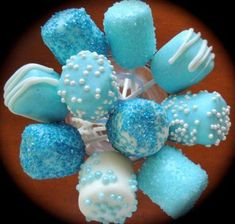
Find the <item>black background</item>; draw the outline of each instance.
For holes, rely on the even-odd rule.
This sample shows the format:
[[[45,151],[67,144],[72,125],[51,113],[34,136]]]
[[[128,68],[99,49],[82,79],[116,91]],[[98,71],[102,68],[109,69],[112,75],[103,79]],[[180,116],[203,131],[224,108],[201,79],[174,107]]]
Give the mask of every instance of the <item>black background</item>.
[[[43,13],[48,11],[48,9],[64,1],[59,0],[39,1],[33,1],[29,2],[25,0],[15,2],[9,1],[0,6],[0,64],[4,61],[4,57],[11,48],[12,43],[23,33],[25,29],[29,26],[36,20],[41,17]],[[174,3],[183,7],[191,12],[205,23],[209,27],[213,30],[216,36],[220,39],[232,58],[234,58],[234,46],[233,42],[234,38],[234,15],[232,1],[226,0],[221,1],[199,0],[170,0]],[[0,165],[0,202],[1,206],[0,215],[0,223],[9,223],[15,220],[18,222],[47,223],[63,223],[49,215],[34,204],[22,194],[15,184],[11,180],[1,163]],[[224,180],[217,189],[198,209],[194,210],[184,217],[173,223],[206,223],[207,221],[217,223],[221,221],[223,223],[234,223],[234,219],[233,215],[235,207],[233,204],[235,200],[234,193],[235,188],[234,179],[234,174],[235,168],[234,163]]]

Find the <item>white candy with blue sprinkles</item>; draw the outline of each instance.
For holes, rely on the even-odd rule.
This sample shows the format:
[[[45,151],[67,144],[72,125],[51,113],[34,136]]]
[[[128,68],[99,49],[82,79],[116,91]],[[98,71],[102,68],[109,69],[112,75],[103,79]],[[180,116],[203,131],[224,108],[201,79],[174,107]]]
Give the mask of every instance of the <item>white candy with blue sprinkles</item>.
[[[216,92],[201,91],[195,95],[189,92],[187,94],[179,95],[173,95],[168,98],[162,102],[162,106],[164,107],[167,112],[170,123],[170,127],[169,140],[190,146],[191,145],[200,144],[209,147],[213,145],[219,145],[221,141],[226,140],[226,136],[228,135],[231,124],[229,114],[230,116],[230,108],[220,94]]]
[[[160,150],[168,138],[169,124],[166,113],[162,107],[158,104],[153,101],[138,98],[134,99],[122,101],[121,100],[116,104],[114,109],[110,115],[106,125],[108,137],[110,142],[114,148],[122,153],[127,156],[132,156],[138,158],[145,157],[153,154]]]
[[[117,101],[119,92],[118,93],[118,88],[117,79],[115,75],[116,74],[110,61],[103,55],[99,55],[95,52],[86,51],[82,51],[75,55],[70,57],[67,61],[66,65],[62,67],[63,70],[61,76],[58,89],[58,93],[61,97],[62,102],[66,103],[69,110],[74,116],[80,118],[84,120],[95,121],[107,116],[110,109],[112,109],[114,103]]]
[[[85,153],[85,145],[79,133],[75,128],[70,125],[63,123],[51,123],[47,124],[33,124],[26,127],[22,135],[22,139],[20,147],[20,159],[21,165],[23,169],[28,175],[34,179],[43,179],[60,178],[79,172],[80,166],[84,159]]]
[[[91,155],[81,167],[79,174],[79,183],[76,188],[79,192],[79,206],[80,210],[85,216],[87,221],[95,221],[103,223],[124,223],[127,217],[131,217],[133,212],[137,211],[137,202],[136,197],[137,185],[136,176],[133,169],[131,161],[118,152],[114,151],[96,152]]]

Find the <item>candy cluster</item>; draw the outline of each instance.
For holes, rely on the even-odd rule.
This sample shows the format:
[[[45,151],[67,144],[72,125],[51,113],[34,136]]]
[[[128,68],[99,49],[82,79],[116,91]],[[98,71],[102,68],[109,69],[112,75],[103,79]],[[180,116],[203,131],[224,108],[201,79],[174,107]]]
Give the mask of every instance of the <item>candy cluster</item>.
[[[4,86],[4,102],[11,112],[44,123],[28,125],[24,130],[20,147],[20,160],[23,170],[34,179],[58,178],[79,173],[79,182],[76,188],[79,193],[78,206],[88,221],[95,221],[103,223],[124,223],[137,209],[138,200],[136,194],[138,188],[172,218],[178,218],[190,210],[207,186],[208,178],[206,171],[191,161],[179,150],[166,144],[166,140],[190,146],[199,144],[210,147],[226,140],[231,124],[229,116],[230,108],[219,93],[204,91],[182,94],[180,92],[199,82],[213,70],[215,56],[207,41],[201,38],[201,33],[195,33],[192,28],[179,33],[161,48],[157,51],[155,31],[151,9],[146,3],[138,0],[123,0],[110,7],[104,15],[104,33],[98,28],[84,9],[70,9],[57,13],[42,26],[41,38],[62,65],[61,76],[52,69],[38,64],[28,64],[17,70]],[[129,73],[139,67],[149,65],[154,79],[141,86],[131,80],[135,90],[128,93],[127,81],[120,87],[121,74],[116,73],[111,60],[126,69],[132,69]],[[141,98],[141,94],[156,83],[167,93],[173,94],[160,103]],[[110,151],[106,149],[89,154],[88,149],[93,143],[108,143]],[[135,172],[133,168],[134,161],[141,158],[145,159],[139,171]],[[89,156],[84,162],[86,151]]]

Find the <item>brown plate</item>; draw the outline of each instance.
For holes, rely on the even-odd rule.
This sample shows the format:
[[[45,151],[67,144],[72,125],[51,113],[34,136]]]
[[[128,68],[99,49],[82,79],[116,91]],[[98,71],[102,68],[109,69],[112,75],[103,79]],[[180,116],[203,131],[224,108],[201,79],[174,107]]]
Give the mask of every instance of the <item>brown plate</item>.
[[[55,180],[37,181],[30,178],[23,172],[19,162],[19,146],[21,139],[21,133],[26,125],[34,122],[18,116],[11,114],[5,106],[1,102],[0,109],[2,121],[0,135],[2,147],[1,148],[1,156],[5,166],[20,189],[37,204],[52,214],[68,222],[85,223],[85,219],[80,212],[77,205],[77,201],[78,195],[75,189],[77,182],[77,175]],[[180,31],[187,28],[194,27],[196,31],[201,31],[203,36],[214,46],[214,51],[216,55],[216,65],[211,75],[210,75],[198,85],[191,88],[193,91],[206,90],[220,92],[225,99],[232,108],[232,121],[235,121],[235,117],[233,111],[235,107],[234,88],[234,67],[228,55],[213,33],[198,20],[184,10],[166,2],[150,0],[148,2],[152,9],[155,21],[159,48]],[[85,7],[90,15],[97,23],[102,28],[103,15],[106,10],[114,1],[107,1],[98,1],[71,1],[59,6],[42,17],[39,21],[35,21],[33,25],[27,29],[23,35],[18,39],[0,70],[1,78],[1,90],[6,81],[17,68],[27,63],[33,62],[52,67],[60,73],[60,67],[50,52],[43,43],[40,36],[40,26],[56,11],[72,7]],[[203,194],[196,206],[200,205],[205,199],[220,183],[227,171],[234,158],[234,153],[233,136],[235,132],[235,128],[233,125],[226,142],[221,143],[219,147],[214,147],[210,149],[201,146],[189,147],[181,147],[187,156],[195,162],[200,164],[208,172],[209,178],[209,184],[207,189]],[[138,210],[127,223],[143,224],[143,219],[145,223],[164,223],[171,220],[159,207],[155,205],[145,196],[140,192],[138,193],[139,205]]]

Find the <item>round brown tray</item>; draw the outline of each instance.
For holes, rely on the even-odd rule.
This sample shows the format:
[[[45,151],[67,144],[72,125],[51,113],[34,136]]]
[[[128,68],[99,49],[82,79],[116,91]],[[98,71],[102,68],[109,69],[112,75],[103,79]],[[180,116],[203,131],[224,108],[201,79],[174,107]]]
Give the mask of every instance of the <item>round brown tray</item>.
[[[1,102],[0,110],[2,121],[0,135],[2,147],[0,152],[3,162],[11,176],[22,191],[37,204],[55,216],[68,222],[85,223],[85,220],[78,208],[77,202],[78,194],[75,188],[77,181],[77,175],[59,179],[40,181],[33,180],[24,173],[19,162],[19,146],[21,139],[21,133],[26,125],[35,122],[18,116],[11,114],[5,106]],[[201,31],[204,38],[208,39],[209,43],[214,46],[214,51],[216,55],[216,66],[212,73],[198,85],[190,89],[195,92],[200,90],[219,91],[232,108],[231,120],[234,121],[233,108],[235,108],[234,87],[234,67],[228,55],[213,33],[198,20],[184,10],[164,1],[159,1],[149,0],[148,2],[152,8],[157,35],[158,44],[158,49],[181,30],[193,27],[198,31]],[[0,70],[1,77],[1,91],[5,82],[17,68],[27,63],[33,62],[45,65],[53,68],[60,73],[61,68],[50,52],[43,43],[40,36],[40,27],[56,11],[72,7],[85,7],[87,11],[98,25],[102,28],[103,15],[106,10],[114,1],[107,1],[98,1],[76,1],[68,2],[55,8],[42,17],[39,21],[35,21],[18,40],[15,44]],[[198,207],[220,183],[226,173],[234,158],[234,153],[233,136],[235,132],[234,125],[231,130],[226,142],[221,143],[219,147],[207,148],[201,146],[187,147],[179,146],[189,158],[196,163],[200,163],[203,168],[208,172],[209,178],[209,185],[197,204]],[[164,223],[171,220],[159,207],[155,205],[145,196],[140,192],[138,192],[139,205],[138,210],[127,222],[136,224],[149,223]]]

